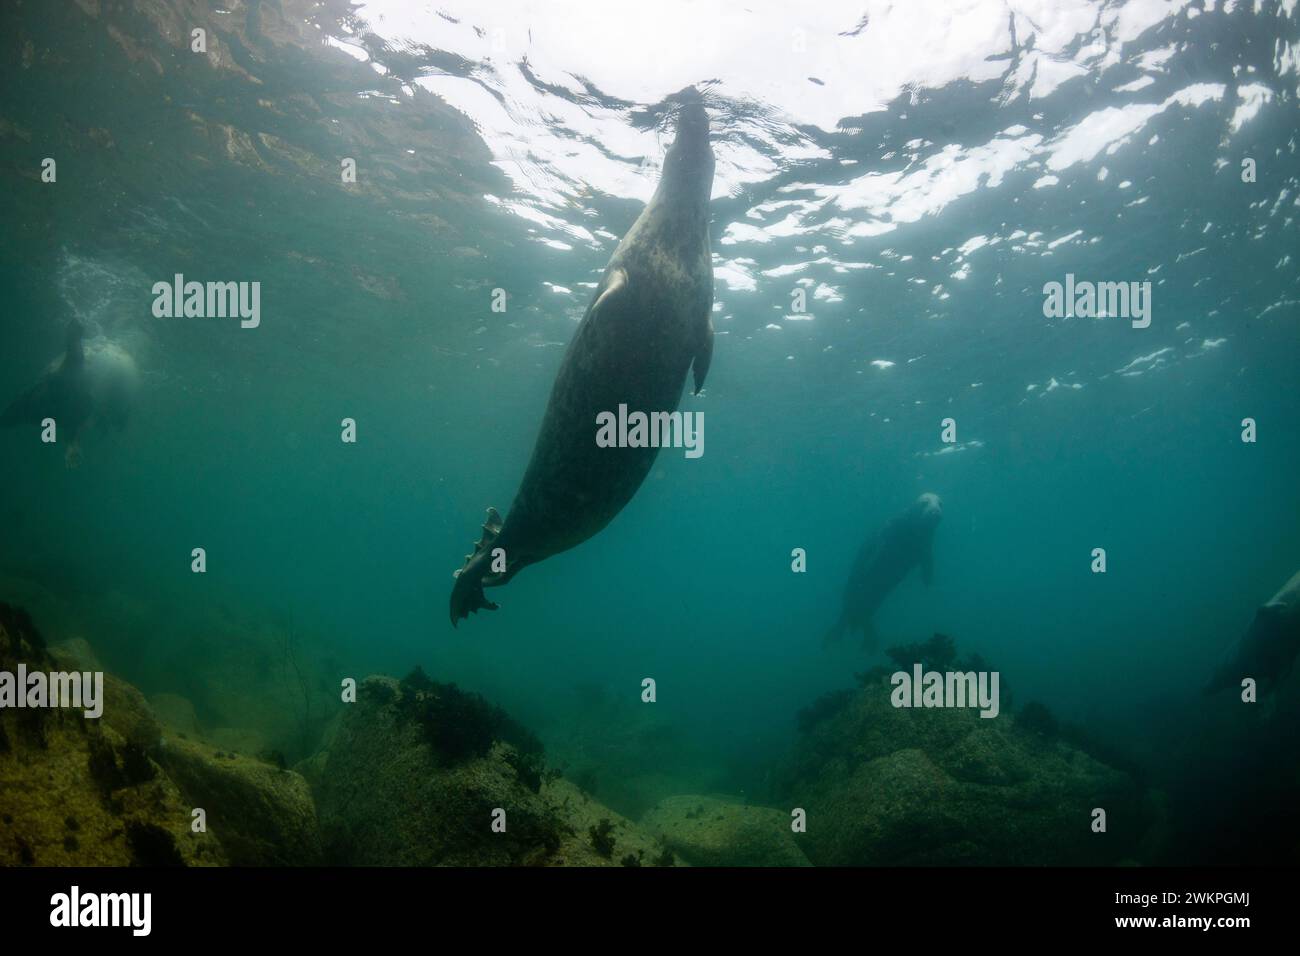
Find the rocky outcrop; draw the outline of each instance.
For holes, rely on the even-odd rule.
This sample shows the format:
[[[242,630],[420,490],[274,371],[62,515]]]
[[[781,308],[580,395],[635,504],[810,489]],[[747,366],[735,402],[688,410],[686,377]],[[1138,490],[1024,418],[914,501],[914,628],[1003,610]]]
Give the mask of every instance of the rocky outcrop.
[[[144,696],[132,685],[105,673],[102,717],[90,720],[81,710],[24,708],[0,711],[0,865],[276,865],[317,863],[321,858],[314,806],[308,785],[302,776],[262,760],[215,747],[163,726]],[[87,670],[97,668],[97,661],[85,641],[64,642],[47,650],[38,630],[23,611],[0,603],[0,670],[14,672],[20,661],[31,670]],[[165,701],[182,724],[193,716],[178,698]],[[206,828],[194,833],[195,809],[204,810]]]
[[[1112,864],[1132,859],[1151,820],[1150,802],[1134,779],[1044,729],[1005,712],[993,719],[981,718],[973,708],[903,709],[891,705],[888,674],[865,675],[862,688],[835,694],[805,712],[804,724],[779,788],[786,801],[807,811],[807,832],[800,843],[816,865],[995,865]],[[1107,833],[1092,832],[1094,808],[1106,810]]]
[[[668,862],[662,849],[644,831],[543,769],[539,743],[498,709],[452,685],[435,684],[418,672],[400,682],[386,677],[369,677],[360,687],[357,702],[347,707],[319,778],[317,796],[324,845],[330,862],[363,865],[645,865]]]
[[[322,861],[315,808],[309,786],[299,774],[256,759],[194,740],[168,737],[160,751],[158,761],[192,804],[206,810],[208,831],[219,839],[232,865],[249,866],[316,865]]]
[[[741,866],[778,867],[811,865],[792,830],[790,813],[772,808],[746,805],[729,799],[710,796],[683,795],[664,799],[641,820],[642,826],[660,837],[668,847],[695,866]]]
[[[227,862],[221,844],[210,835],[191,831],[190,805],[146,748],[152,716],[134,688],[121,684],[113,690],[106,686],[104,716],[88,720],[81,711],[53,708],[0,711],[0,865],[78,866],[175,865],[219,865]],[[0,603],[0,670],[14,672],[19,661],[34,669],[60,668],[25,613]]]
[[[170,693],[160,693],[149,696],[148,701],[151,709],[162,723],[176,733],[186,736],[202,737],[202,730],[192,703],[185,697]]]

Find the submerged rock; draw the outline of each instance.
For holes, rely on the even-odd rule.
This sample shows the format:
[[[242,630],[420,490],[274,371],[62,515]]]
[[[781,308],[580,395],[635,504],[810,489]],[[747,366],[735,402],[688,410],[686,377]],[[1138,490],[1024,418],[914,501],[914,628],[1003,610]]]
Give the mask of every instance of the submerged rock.
[[[321,853],[315,808],[307,782],[298,774],[266,762],[193,740],[169,738],[159,754],[160,763],[192,805],[206,810],[208,831],[219,839],[233,866],[284,866],[320,864]]]
[[[202,730],[193,705],[187,698],[173,693],[152,694],[148,699],[150,706],[162,724],[176,732],[190,736],[202,736]]]
[[[321,857],[310,788],[302,778],[277,766],[174,735],[162,738],[162,726],[144,696],[131,684],[105,674],[102,718],[88,720],[80,709],[3,709],[0,719],[0,865],[274,865],[318,863]],[[0,603],[0,670],[13,671],[20,660],[30,669],[81,670],[95,658],[84,641],[53,646],[48,652],[27,615]],[[202,808],[207,816],[207,832],[193,833],[193,809]]]
[[[447,685],[435,684],[420,674],[401,682],[385,677],[370,677],[362,684],[357,701],[346,709],[319,777],[317,796],[323,840],[330,862],[361,865],[641,865],[662,855],[655,842],[635,825],[596,803],[572,785],[541,773],[540,754],[531,750],[530,736],[495,708]],[[476,723],[458,726],[449,721],[468,719]],[[503,733],[517,738],[514,744],[499,738]]]
[[[683,795],[664,799],[641,820],[643,826],[663,839],[666,845],[695,866],[811,866],[791,829],[791,818],[788,812],[767,807],[751,806],[712,796]]]
[[[888,677],[876,674],[805,728],[798,739],[778,790],[793,805],[807,810],[807,833],[801,843],[816,865],[1001,865],[1114,864],[1133,856],[1152,821],[1148,802],[1136,780],[1061,740],[1044,734],[1035,711],[1025,728],[1009,712],[987,720],[970,708],[913,709],[892,707]],[[1108,833],[1092,832],[1093,808],[1106,810]]]
[[[211,835],[191,833],[190,805],[140,742],[118,731],[148,726],[151,716],[135,688],[120,682],[112,694],[106,686],[104,718],[88,720],[79,709],[0,709],[0,864],[49,866],[220,865],[227,861],[221,846]],[[14,671],[19,660],[31,668],[56,669],[61,666],[20,618],[0,611],[0,670]],[[132,735],[148,739],[152,731]],[[122,705],[129,709],[114,713]]]

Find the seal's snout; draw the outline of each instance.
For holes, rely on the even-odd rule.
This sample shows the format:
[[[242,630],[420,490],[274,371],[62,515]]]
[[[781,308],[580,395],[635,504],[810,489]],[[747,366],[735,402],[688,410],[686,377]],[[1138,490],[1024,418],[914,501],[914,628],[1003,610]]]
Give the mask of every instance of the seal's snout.
[[[942,519],[942,502],[938,495],[931,493],[924,493],[917,499],[917,506],[922,516],[932,523],[936,524]]]
[[[697,100],[682,106],[679,112],[677,125],[678,135],[707,135],[709,128],[709,119],[702,102]]]
[[[662,178],[656,195],[675,204],[686,203],[698,216],[706,215],[712,186],[715,164],[710,142],[710,120],[698,92],[692,97],[685,96],[685,91],[676,97],[678,104],[675,138],[667,153]]]

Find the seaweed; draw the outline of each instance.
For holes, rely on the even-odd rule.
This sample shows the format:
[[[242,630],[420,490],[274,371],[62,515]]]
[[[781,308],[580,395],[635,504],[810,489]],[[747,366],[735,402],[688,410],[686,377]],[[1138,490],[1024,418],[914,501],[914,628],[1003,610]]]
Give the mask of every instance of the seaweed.
[[[936,671],[946,671],[951,669],[956,657],[956,649],[952,638],[946,635],[936,633],[929,640],[922,642],[888,648],[885,653],[899,668],[910,669],[916,663],[920,663],[925,670]]]
[[[154,824],[133,821],[127,824],[126,835],[132,858],[132,865],[147,867],[174,866],[185,866],[184,861],[176,845],[174,836],[167,830]]]
[[[664,847],[663,851],[652,860],[652,865],[658,867],[672,867],[676,865],[676,860],[673,852],[669,847]]]
[[[26,644],[29,652],[34,652],[39,658],[47,645],[43,636],[25,609],[0,601],[0,626],[10,637],[12,645],[10,651],[20,658],[23,654],[22,645]]]
[[[612,859],[615,846],[613,835],[614,824],[607,818],[601,818],[597,824],[589,828],[589,838],[592,848],[599,855],[607,859]]]
[[[800,709],[797,714],[797,725],[799,733],[807,735],[817,724],[837,715],[845,709],[854,697],[855,691],[848,689],[839,689],[823,694],[806,707]]]
[[[98,735],[89,741],[88,771],[107,803],[114,791],[154,780],[158,771],[143,748],[133,743],[123,744],[120,754],[104,736]]]
[[[534,760],[512,748],[507,748],[503,754],[503,759],[515,771],[516,777],[522,784],[534,793],[539,793],[542,785],[543,769],[539,761]]]
[[[1026,731],[1034,733],[1043,737],[1052,738],[1057,736],[1059,732],[1059,726],[1056,719],[1045,705],[1037,701],[1030,701],[1024,705],[1016,716],[1016,726]]]
[[[621,859],[621,865],[625,867],[638,867],[642,866],[642,860],[644,856],[644,850],[638,850],[636,854],[628,854]]]
[[[89,741],[88,772],[102,795],[106,800],[112,792],[126,785],[122,772],[118,765],[116,756],[110,743],[102,736],[97,735]]]
[[[430,748],[449,765],[456,765],[487,754],[495,741],[500,740],[512,745],[516,753],[512,766],[530,786],[535,776],[539,788],[544,749],[539,739],[500,708],[490,703],[477,693],[462,691],[454,683],[444,684],[432,681],[418,665],[400,684],[402,692],[398,707],[403,718],[420,724]]]
[[[363,682],[360,687],[359,694],[362,699],[383,706],[390,704],[397,698],[397,692],[386,680],[371,679]]]
[[[123,746],[122,761],[122,769],[127,785],[132,786],[153,780],[156,776],[156,768],[143,748],[137,744],[128,742]]]

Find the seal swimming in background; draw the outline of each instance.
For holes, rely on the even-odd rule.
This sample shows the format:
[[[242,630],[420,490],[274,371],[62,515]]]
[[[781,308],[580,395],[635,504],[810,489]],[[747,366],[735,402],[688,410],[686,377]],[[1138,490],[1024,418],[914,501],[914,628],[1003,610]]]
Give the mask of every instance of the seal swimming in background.
[[[863,646],[869,649],[875,644],[873,617],[878,608],[897,585],[916,567],[920,568],[923,581],[929,586],[933,573],[932,545],[934,532],[942,517],[942,502],[935,493],[921,494],[905,513],[890,520],[880,532],[866,541],[859,552],[845,584],[842,610],[838,621],[825,635],[824,644],[836,642],[845,630],[862,632]]]
[[[1254,678],[1260,690],[1270,689],[1282,681],[1290,671],[1300,650],[1300,572],[1296,572],[1267,603],[1257,609],[1255,617],[1247,631],[1230,649],[1204,691],[1207,696],[1232,687],[1240,689],[1241,681],[1248,677]]]
[[[456,576],[449,603],[452,626],[480,608],[497,609],[485,596],[482,588],[505,585],[522,569],[582,543],[602,530],[629,502],[649,472],[658,448],[597,446],[597,414],[617,411],[620,405],[644,413],[676,411],[689,368],[693,369],[696,394],[703,385],[711,362],[713,281],[708,231],[714,160],[709,140],[709,121],[700,94],[690,87],[673,97],[679,105],[674,142],[667,152],[657,191],[615,250],[560,365],[528,468],[506,519],[490,508],[481,539]]]
[[[74,319],[67,326],[64,354],[52,362],[41,379],[0,412],[0,427],[41,424],[47,417],[54,420],[60,437],[69,436],[64,458],[68,466],[76,467],[81,461],[80,440],[89,429],[101,423],[120,429],[125,423],[138,390],[139,376],[133,357],[120,346],[101,340],[84,345],[84,328],[78,320]]]

